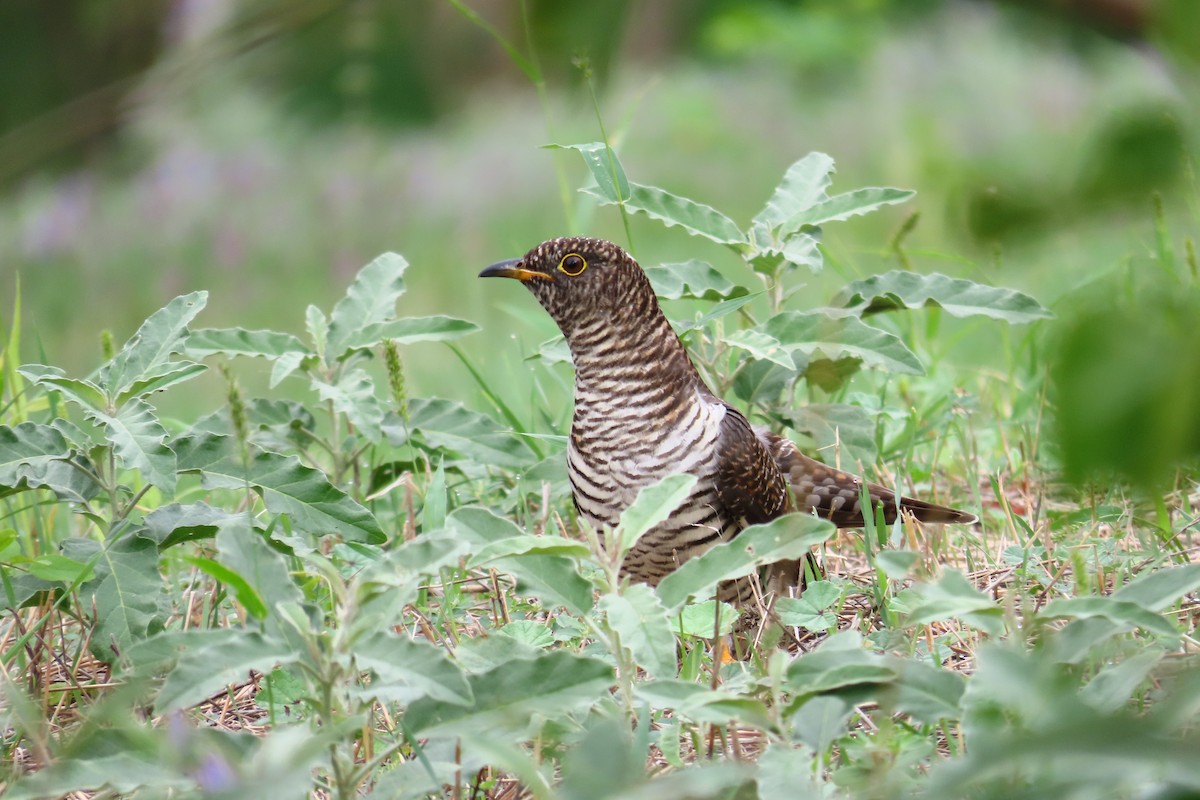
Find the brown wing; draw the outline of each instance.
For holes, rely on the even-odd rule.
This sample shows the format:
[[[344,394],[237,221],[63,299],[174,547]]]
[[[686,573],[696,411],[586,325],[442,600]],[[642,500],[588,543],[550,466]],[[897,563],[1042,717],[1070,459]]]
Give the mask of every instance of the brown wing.
[[[741,527],[768,522],[789,510],[789,495],[787,483],[775,459],[742,414],[729,406],[721,425],[721,433],[717,443],[719,460],[716,478],[717,495],[730,519],[741,522]]]
[[[811,511],[843,528],[863,527],[860,499],[861,478],[836,469],[803,455],[793,442],[764,429],[754,430],[775,460],[791,488],[796,505],[802,510]],[[955,509],[901,496],[898,506],[919,521],[928,522],[969,524],[978,521],[976,516]],[[872,506],[877,507],[882,502],[885,521],[890,524],[895,521],[897,514],[896,494],[884,487],[869,483],[867,487]]]

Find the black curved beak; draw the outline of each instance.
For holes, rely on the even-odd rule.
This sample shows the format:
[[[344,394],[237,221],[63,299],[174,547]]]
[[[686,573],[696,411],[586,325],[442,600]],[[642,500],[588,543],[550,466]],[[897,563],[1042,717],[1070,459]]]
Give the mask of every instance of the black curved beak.
[[[513,278],[525,282],[532,280],[552,280],[551,276],[543,273],[522,268],[518,266],[522,259],[512,259],[493,264],[482,270],[478,277],[498,277]]]

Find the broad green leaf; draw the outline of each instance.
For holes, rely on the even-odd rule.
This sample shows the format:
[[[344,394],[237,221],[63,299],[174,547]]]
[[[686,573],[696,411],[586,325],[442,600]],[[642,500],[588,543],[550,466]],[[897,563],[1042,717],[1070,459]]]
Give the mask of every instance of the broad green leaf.
[[[782,560],[794,560],[802,557],[814,546],[828,539],[835,531],[833,524],[806,514],[792,513],[765,524],[748,527],[730,541],[716,545],[700,556],[693,558],[662,580],[656,590],[665,607],[674,612],[691,596],[704,597],[721,582],[749,575],[760,566]]]
[[[210,434],[199,434],[175,440],[180,472],[200,472],[205,488],[241,489],[249,484],[261,495],[268,511],[287,515],[295,527],[316,536],[335,532],[349,540],[380,544],[387,540],[386,534],[369,511],[330,483],[324,473],[302,465],[296,457],[264,452],[257,453],[244,465],[230,437]]]
[[[64,371],[57,367],[37,364],[26,364],[17,369],[18,373],[34,384],[45,386],[60,393],[86,410],[105,411],[109,406],[109,402],[103,390],[92,381],[65,377]]]
[[[331,384],[321,380],[314,379],[312,383],[323,402],[332,402],[335,411],[345,415],[360,433],[371,443],[379,443],[382,439],[381,427],[387,409],[376,393],[373,379],[363,369],[350,369],[340,376],[336,384]]]
[[[306,307],[305,320],[305,325],[316,354],[323,361],[333,360],[328,358],[329,321],[322,309],[312,303]]]
[[[252,584],[236,571],[212,559],[195,556],[184,556],[185,560],[229,589],[232,595],[251,617],[261,620],[269,614],[267,604]]]
[[[61,432],[52,427],[31,422],[24,422],[15,426],[0,426],[0,497],[27,489],[45,488],[51,490],[61,499],[83,501],[95,496],[102,487],[83,471],[72,466],[68,461],[73,454]]]
[[[208,293],[199,291],[175,298],[148,318],[109,363],[101,368],[99,381],[110,397],[118,397],[137,381],[144,379],[162,364],[168,363],[172,354],[183,351],[188,323],[206,306]]]
[[[645,268],[645,272],[659,297],[665,299],[727,300],[735,297],[746,296],[749,292],[745,287],[734,284],[708,263],[693,259],[685,262],[667,263]]]
[[[753,220],[751,225],[772,233],[784,223],[823,200],[832,181],[834,162],[830,156],[819,152],[812,152],[793,163],[788,169],[765,206]]]
[[[1132,603],[1151,611],[1162,611],[1179,601],[1183,596],[1200,589],[1200,564],[1190,564],[1181,566],[1173,566],[1148,573],[1140,576],[1114,593],[1112,599]]]
[[[385,340],[391,340],[398,344],[407,344],[431,341],[444,341],[456,339],[479,330],[478,326],[468,321],[447,316],[440,315],[427,317],[408,317],[366,326],[348,336],[342,346],[348,350],[358,348],[373,347]]]
[[[405,712],[405,722],[409,730],[419,736],[449,735],[485,730],[491,735],[500,735],[502,731],[522,731],[536,715],[552,719],[562,718],[577,708],[597,703],[614,681],[613,668],[598,659],[581,657],[562,651],[551,651],[530,660],[516,660],[486,672],[469,676],[468,681],[474,701],[469,707],[428,697],[412,703]]]
[[[345,297],[336,304],[330,317],[328,337],[329,353],[336,358],[353,345],[353,341],[356,335],[365,328],[392,320],[395,316],[396,302],[405,290],[403,275],[409,263],[400,255],[389,252],[379,256],[362,269],[348,288]]]
[[[904,308],[939,307],[956,317],[981,315],[1014,323],[1022,323],[1053,317],[1052,313],[1028,295],[1014,290],[989,286],[940,274],[923,275],[904,271],[893,271],[851,283],[834,297],[832,305],[846,308],[861,316],[873,313]]]
[[[867,187],[827,198],[797,212],[778,226],[779,236],[785,237],[791,233],[805,227],[820,225],[827,222],[846,220],[855,216],[869,213],[883,206],[905,202],[915,195],[915,191],[884,187]]]
[[[828,581],[818,581],[806,587],[800,597],[781,597],[776,600],[775,610],[784,625],[802,627],[813,632],[824,632],[836,627],[837,621],[835,613],[838,609],[831,609],[832,604],[836,602],[841,596],[840,590]]]
[[[1161,662],[1165,655],[1164,651],[1158,648],[1151,647],[1136,653],[1116,663],[1105,666],[1082,690],[1080,697],[1092,707],[1102,712],[1113,713],[1126,706],[1137,689],[1147,678],[1152,670]]]
[[[465,670],[472,673],[484,673],[518,659],[531,660],[540,656],[543,650],[523,638],[501,635],[461,639],[454,651],[455,660]]]
[[[845,404],[809,404],[796,409],[787,416],[793,428],[811,438],[815,447],[831,459],[836,447],[841,449],[843,463],[866,465],[874,464],[878,453],[875,442],[875,423],[861,407]]]
[[[1160,615],[1136,603],[1117,599],[1113,597],[1069,597],[1052,600],[1040,612],[1043,616],[1079,619],[1091,617],[1100,617],[1114,623],[1131,627],[1137,627],[1170,639],[1176,639],[1180,634],[1179,630]]]
[[[913,568],[921,559],[920,553],[907,550],[888,549],[881,551],[875,555],[875,563],[885,574],[889,578],[893,580],[903,580]]]
[[[300,339],[290,334],[268,330],[249,330],[241,328],[201,329],[190,332],[185,343],[185,352],[192,357],[201,358],[218,354],[228,357],[243,356],[276,359],[286,354],[308,354],[308,349]]]
[[[285,353],[276,359],[272,368],[269,387],[273,389],[298,369],[302,367],[307,359],[311,359],[310,364],[315,363],[315,355],[309,355],[304,352],[295,351]]]
[[[409,403],[410,418],[406,429],[387,428],[390,442],[397,447],[407,442],[409,431],[433,447],[458,454],[477,463],[510,468],[517,468],[529,465],[535,456],[521,438],[504,429],[490,417],[467,409],[459,403],[444,399],[416,399]]]
[[[866,324],[853,317],[833,318],[820,313],[786,311],[778,314],[756,328],[776,340],[789,352],[802,352],[811,359],[822,358],[833,360],[844,358],[856,358],[868,365],[903,374],[924,375],[924,369],[916,355],[911,352],[897,336]]]
[[[709,206],[670,193],[658,188],[630,183],[630,198],[623,204],[630,210],[642,213],[663,223],[668,227],[680,226],[690,234],[701,236],[722,244],[739,246],[747,243],[746,237],[732,220]],[[585,187],[583,191],[600,199],[602,204],[613,204],[597,189]]]
[[[389,633],[378,632],[363,638],[354,645],[354,658],[359,668],[373,672],[376,678],[363,691],[364,696],[377,698],[380,702],[408,705],[422,698],[453,705],[468,706],[473,701],[472,691],[465,673],[441,649],[428,643]]]
[[[301,656],[283,640],[257,631],[242,629],[230,629],[227,636],[212,640],[203,646],[188,647],[181,652],[175,666],[167,676],[155,702],[155,713],[163,714],[195,705],[227,686],[249,681],[251,670],[267,673],[277,666],[295,662]]]
[[[151,787],[163,796],[170,796],[174,791],[183,796],[195,789],[195,780],[183,774],[174,766],[143,752],[118,752],[94,757],[73,756],[56,762],[35,773],[27,775],[6,787],[5,800],[43,800],[51,798],[104,794],[127,797],[144,787]]]
[[[37,578],[47,581],[64,583],[68,585],[85,582],[94,575],[94,564],[77,561],[55,553],[45,553],[26,562],[25,567],[30,574]]]
[[[788,239],[781,244],[771,244],[763,247],[757,243],[748,258],[748,263],[756,272],[770,276],[777,276],[785,265],[805,266],[815,273],[823,269],[823,255],[819,246],[819,241],[814,233],[798,232],[790,235]]]
[[[598,607],[605,615],[609,624],[619,635],[621,644],[629,649],[635,661],[655,678],[673,678],[677,673],[676,641],[665,609],[652,588],[645,584],[631,584],[622,594],[608,594],[602,597]]]
[[[936,584],[919,584],[910,590],[917,598],[907,616],[906,623],[910,625],[921,625],[936,621],[958,618],[992,633],[999,633],[1003,627],[1003,611],[994,600],[981,592],[956,570],[947,570]]]
[[[894,703],[895,708],[929,725],[933,725],[943,720],[958,720],[962,714],[962,697],[966,688],[966,678],[961,673],[913,660],[894,660],[900,671]]]
[[[739,616],[739,611],[733,606],[713,599],[698,603],[689,603],[680,610],[677,619],[673,621],[672,630],[677,634],[712,639],[718,620],[716,616],[718,602],[720,606],[719,628],[715,631],[715,635],[727,635],[732,632],[735,623]]]
[[[287,601],[299,603],[304,599],[298,586],[289,573],[289,565],[282,554],[270,546],[264,534],[250,527],[247,518],[242,514],[239,523],[223,526],[216,536],[216,544],[220,563],[243,578],[258,597],[262,598],[268,608]]]
[[[169,387],[195,377],[209,369],[205,365],[189,361],[174,361],[164,363],[146,370],[141,378],[135,381],[123,392],[116,397],[115,404],[120,407],[130,400],[165,390]]]
[[[145,526],[145,537],[151,539],[162,549],[186,541],[214,537],[221,528],[236,524],[246,524],[247,517],[245,513],[231,513],[203,502],[187,504],[172,504],[159,507],[145,516],[143,522]]]
[[[500,558],[530,554],[582,557],[587,557],[591,550],[582,542],[552,535],[535,535],[523,534],[517,536],[490,543],[475,553],[468,562],[468,566],[481,566]]]
[[[779,340],[759,329],[753,328],[734,330],[723,339],[726,344],[744,351],[754,358],[763,361],[773,363],[790,371],[795,371],[798,367],[792,356]]]
[[[593,604],[592,584],[579,575],[577,563],[574,559],[561,556],[530,553],[525,555],[500,558],[489,564],[499,570],[512,574],[518,581],[518,593],[535,595],[551,605],[562,605],[577,614],[587,614]],[[463,507],[454,511],[448,518],[448,527],[475,551],[525,536],[524,532],[509,520],[498,516],[489,510],[477,507]]]
[[[734,378],[733,387],[734,394],[743,401],[770,405],[779,399],[793,375],[792,371],[769,361],[753,359],[748,360],[739,358],[740,364]]]
[[[161,629],[164,619],[159,601],[162,596],[162,580],[158,571],[158,552],[153,542],[135,534],[128,534],[118,541],[103,544],[89,539],[70,539],[63,543],[63,554],[74,560],[95,563],[95,578],[80,588],[85,608],[95,607],[97,627],[92,638],[92,647],[97,656],[108,663],[113,663],[134,643]]]
[[[888,684],[894,681],[899,674],[895,665],[880,655],[864,650],[861,637],[855,632],[841,632],[833,635],[814,650],[800,655],[788,666],[785,678],[785,687],[800,696],[825,693],[854,686]]]
[[[555,641],[554,632],[546,624],[530,619],[517,619],[506,624],[498,631],[502,636],[514,639],[535,648],[545,649],[553,645]]]
[[[642,488],[634,502],[621,513],[619,526],[620,534],[619,550],[621,559],[635,545],[639,538],[652,528],[666,519],[691,493],[697,482],[696,476],[687,474],[672,474],[653,484]]]
[[[819,754],[825,754],[832,743],[846,732],[847,724],[854,706],[844,698],[818,695],[810,697],[801,704],[791,715],[795,737]]]
[[[584,144],[570,144],[566,145],[554,144],[544,145],[549,149],[567,149],[579,152],[596,183],[600,196],[609,202],[617,203],[629,200],[631,195],[629,182],[615,152],[603,142],[592,142]]]
[[[732,720],[740,720],[762,729],[769,729],[773,727],[765,708],[761,701],[685,681],[667,678],[637,683],[635,689],[639,697],[647,702],[654,708],[669,708],[694,721],[723,725]]]
[[[85,411],[86,415],[100,426],[124,467],[140,471],[144,479],[155,486],[168,497],[173,495],[176,483],[177,460],[174,452],[164,443],[168,433],[158,420],[153,407],[142,398],[135,398],[122,405],[114,415],[98,410]]]
[[[809,750],[772,740],[757,759],[755,781],[757,792],[757,800],[778,800],[785,797],[794,800],[814,800],[821,797],[821,790],[812,777],[813,756]],[[831,700],[835,698],[820,698]],[[827,705],[824,709],[832,708]]]

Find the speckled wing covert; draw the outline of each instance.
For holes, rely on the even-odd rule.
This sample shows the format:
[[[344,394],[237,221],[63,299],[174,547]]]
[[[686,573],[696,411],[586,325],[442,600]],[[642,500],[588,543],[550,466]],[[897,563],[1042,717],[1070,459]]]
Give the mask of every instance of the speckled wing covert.
[[[858,528],[864,525],[860,501],[860,488],[862,481],[854,475],[835,469],[804,455],[792,441],[760,427],[754,430],[770,452],[791,489],[796,506],[802,511],[811,511],[843,528]],[[890,524],[897,518],[898,510],[902,510],[921,522],[971,524],[977,521],[976,516],[955,509],[901,496],[898,505],[895,493],[879,485],[868,483],[867,488],[873,508],[882,503],[885,522]]]

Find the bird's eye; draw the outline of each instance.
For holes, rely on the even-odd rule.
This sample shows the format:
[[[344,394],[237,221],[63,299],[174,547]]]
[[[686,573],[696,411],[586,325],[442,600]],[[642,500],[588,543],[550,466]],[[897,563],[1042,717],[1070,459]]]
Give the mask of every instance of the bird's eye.
[[[574,253],[565,256],[559,263],[558,269],[565,274],[573,277],[581,274],[587,269],[587,262],[583,257]]]

